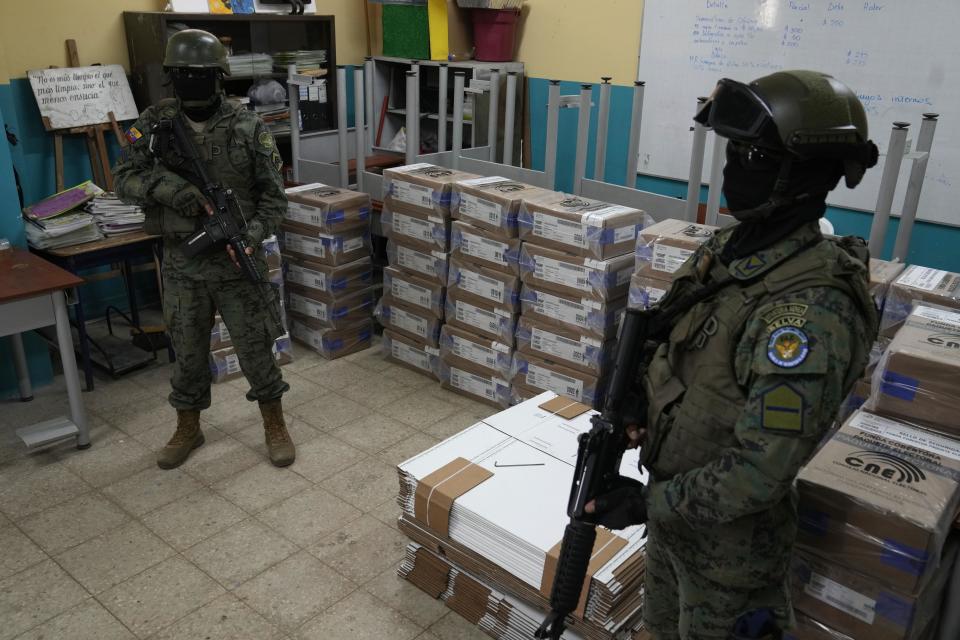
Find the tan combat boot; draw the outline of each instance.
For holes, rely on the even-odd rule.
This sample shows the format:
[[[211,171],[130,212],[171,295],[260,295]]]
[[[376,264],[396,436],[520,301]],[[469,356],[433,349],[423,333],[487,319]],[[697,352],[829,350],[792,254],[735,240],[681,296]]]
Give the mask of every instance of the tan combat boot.
[[[176,432],[167,444],[159,452],[157,456],[157,465],[163,469],[174,469],[186,461],[192,450],[204,444],[204,437],[199,424],[200,412],[191,410],[177,410],[178,419]]]
[[[281,401],[275,400],[268,402],[263,402],[259,404],[264,424],[265,440],[271,462],[274,466],[284,467],[293,463],[295,459],[295,447],[285,425]]]

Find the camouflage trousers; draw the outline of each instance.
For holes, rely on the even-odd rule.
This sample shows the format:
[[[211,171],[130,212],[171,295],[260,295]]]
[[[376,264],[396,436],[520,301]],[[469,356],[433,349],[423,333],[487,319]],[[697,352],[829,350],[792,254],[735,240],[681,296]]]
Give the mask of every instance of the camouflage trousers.
[[[215,313],[219,311],[228,329],[242,370],[251,387],[246,397],[251,401],[266,401],[278,399],[289,389],[273,356],[272,348],[277,335],[263,297],[255,285],[245,280],[209,281],[186,278],[171,269],[164,269],[163,314],[176,356],[171,384],[170,405],[179,410],[204,410],[210,407],[212,374],[209,362],[210,342]]]
[[[792,620],[787,574],[780,581],[765,585],[747,586],[722,583],[704,575],[701,565],[705,558],[686,542],[689,538],[685,535],[675,536],[672,528],[684,524],[667,526],[648,523],[648,538],[646,543],[645,592],[644,624],[655,640],[726,640],[737,637],[733,632],[740,616],[759,609],[770,609],[781,629],[789,628]],[[707,534],[702,541],[704,545],[714,547]],[[736,563],[736,558],[730,557],[731,564]],[[749,540],[743,548],[751,547]],[[776,635],[761,638],[780,638]]]

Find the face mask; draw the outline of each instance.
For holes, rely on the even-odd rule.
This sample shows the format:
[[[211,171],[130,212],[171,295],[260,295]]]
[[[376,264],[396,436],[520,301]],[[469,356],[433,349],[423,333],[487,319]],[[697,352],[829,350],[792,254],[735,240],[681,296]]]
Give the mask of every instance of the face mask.
[[[177,69],[171,72],[171,77],[175,94],[180,100],[188,117],[196,121],[203,121],[210,117],[219,107],[220,96],[219,75],[215,69]]]
[[[779,174],[781,162],[780,158],[760,148],[730,141],[727,145],[726,155],[727,159],[723,174],[724,178],[722,190],[732,215],[736,217],[738,211],[751,210],[766,203],[772,195]]]

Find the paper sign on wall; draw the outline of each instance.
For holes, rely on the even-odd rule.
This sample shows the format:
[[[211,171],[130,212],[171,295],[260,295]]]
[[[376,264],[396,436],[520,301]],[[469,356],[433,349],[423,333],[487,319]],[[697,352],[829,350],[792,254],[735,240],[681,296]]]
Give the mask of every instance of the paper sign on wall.
[[[122,65],[105,65],[28,71],[28,77],[42,117],[48,118],[50,129],[62,129],[106,123],[110,121],[109,114],[111,110],[118,121],[137,119],[139,114]]]

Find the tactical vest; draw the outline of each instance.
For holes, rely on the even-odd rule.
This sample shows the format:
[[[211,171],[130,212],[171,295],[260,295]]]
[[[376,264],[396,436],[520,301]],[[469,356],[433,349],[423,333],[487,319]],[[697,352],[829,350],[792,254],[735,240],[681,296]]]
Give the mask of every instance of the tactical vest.
[[[206,162],[210,176],[224,186],[234,190],[242,210],[252,217],[254,204],[252,191],[255,169],[255,143],[252,139],[254,120],[243,118],[243,109],[226,102],[205,124],[203,131],[197,132],[185,123],[185,128]],[[159,205],[156,215],[148,215],[145,230],[149,233],[182,239],[199,229],[199,218],[195,216],[184,216],[174,209]],[[159,158],[166,167],[176,170],[184,177],[192,176],[188,162],[170,145]],[[179,117],[179,109],[176,99],[160,100],[156,107],[156,115],[161,119]],[[246,223],[242,220],[236,220],[242,226]],[[251,125],[248,132],[244,124]]]
[[[649,404],[647,443],[643,449],[641,463],[649,469],[657,481],[704,466],[723,450],[737,444],[734,434],[735,424],[747,401],[747,371],[737,375],[734,364],[735,350],[750,318],[757,309],[788,294],[815,287],[832,287],[847,294],[863,312],[870,326],[876,327],[876,309],[868,293],[865,267],[866,251],[854,256],[839,242],[823,240],[767,268],[763,275],[744,284],[736,281],[682,315],[670,332],[669,341],[659,345],[643,381]],[[681,269],[670,293],[660,304],[665,308],[683,295],[718,279],[736,279],[728,268],[712,257],[714,243],[702,248]],[[849,387],[860,372],[852,371],[845,382]],[[861,350],[861,345],[851,345],[852,349]],[[705,273],[699,273],[709,263]]]

